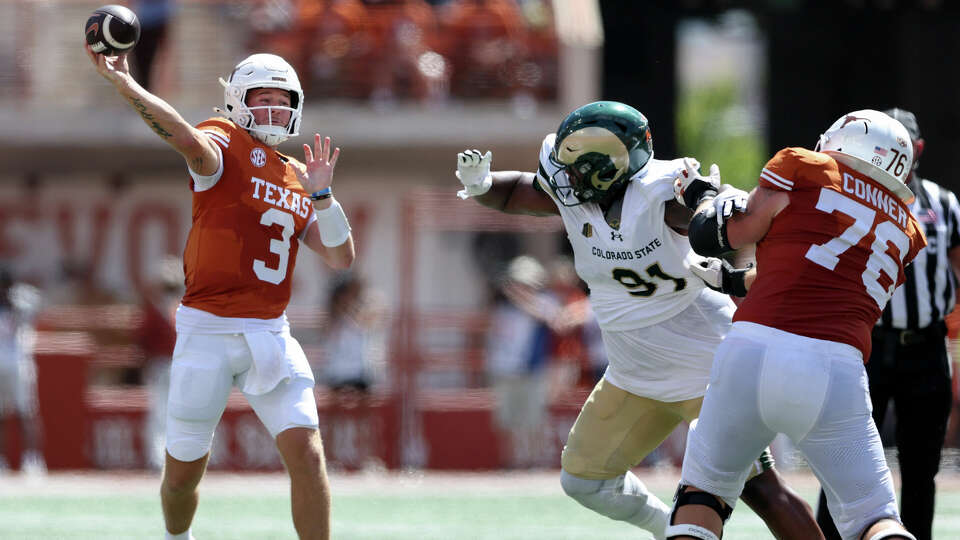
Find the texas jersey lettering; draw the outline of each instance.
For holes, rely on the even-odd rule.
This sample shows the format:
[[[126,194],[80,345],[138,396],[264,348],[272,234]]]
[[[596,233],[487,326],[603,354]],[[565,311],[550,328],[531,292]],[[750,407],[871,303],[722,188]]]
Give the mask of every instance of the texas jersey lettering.
[[[303,191],[294,171],[294,159],[272,150],[226,119],[214,117],[197,125],[216,144],[222,155],[222,172],[219,180],[208,189],[193,185],[193,222],[184,253],[186,292],[182,301],[184,305],[220,316],[271,319],[281,316],[290,299],[291,281],[301,236],[314,217],[310,197]]]
[[[627,185],[623,200],[619,227],[613,227],[607,222],[599,205],[593,203],[574,206],[557,204],[573,249],[577,274],[589,285],[592,307],[602,328],[615,331],[650,326],[680,313],[696,299],[705,284],[688,270],[695,257],[686,237],[673,231],[664,221],[665,202],[673,199],[672,177],[682,165],[682,160],[664,161],[651,158]],[[565,173],[549,159],[555,143],[555,134],[550,134],[543,141],[537,178],[541,188],[557,202],[557,197],[550,187],[547,178],[555,178],[562,187],[566,182]]]
[[[735,315],[734,321],[750,321],[808,337],[846,343],[859,348],[868,359],[870,351],[870,332],[896,287],[905,281],[904,268],[927,243],[922,230],[905,204],[882,185],[863,174],[836,161],[828,155],[800,148],[787,148],[777,153],[762,170],[759,186],[789,193],[790,203],[775,217],[767,235],[757,246],[758,276]],[[828,307],[831,317],[823,316]]]

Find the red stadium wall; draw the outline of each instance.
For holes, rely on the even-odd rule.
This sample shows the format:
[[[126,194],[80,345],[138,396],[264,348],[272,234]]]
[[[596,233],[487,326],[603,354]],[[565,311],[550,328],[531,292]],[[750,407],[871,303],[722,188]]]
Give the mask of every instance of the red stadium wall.
[[[427,310],[415,289],[417,265],[433,259],[429,253],[418,253],[423,231],[521,231],[550,234],[562,228],[558,219],[506,216],[478,206],[469,211],[449,204],[449,190],[421,190],[405,196],[399,231],[405,241],[398,265],[387,265],[401,292],[398,305],[391,317],[392,338],[389,347],[389,384],[364,402],[338,399],[318,388],[316,393],[326,454],[332,468],[356,469],[369,466],[412,467],[453,470],[498,469],[509,464],[507,444],[493,425],[494,400],[484,381],[482,345],[486,329],[486,313],[460,307]],[[51,305],[38,319],[40,334],[36,351],[41,416],[45,433],[44,448],[49,469],[114,468],[127,469],[147,467],[143,433],[148,410],[147,389],[126,383],[116,373],[140,371],[145,361],[133,338],[140,323],[139,307],[102,301],[99,305]],[[282,468],[272,441],[240,395],[232,396],[216,435],[210,468],[272,470]],[[571,395],[552,404],[549,422],[543,427],[535,466],[556,467],[568,431],[585,396],[583,390],[570,388]],[[165,193],[146,190],[126,199],[131,223],[143,223],[149,217],[163,224],[159,235],[169,245],[184,229],[170,225],[167,212],[137,212],[139,201],[161,202]],[[289,309],[294,328],[308,335],[322,331],[322,318],[313,306]],[[123,228],[123,220],[113,221],[114,230],[127,234],[121,253],[133,254],[143,227]],[[66,252],[77,249],[71,236],[75,223],[66,217],[57,221]],[[454,373],[461,387],[435,387],[423,374]],[[143,271],[143,264],[121,265],[118,259],[102,268]],[[443,333],[452,347],[439,348],[425,336]],[[92,228],[92,251],[106,236],[102,229]],[[312,361],[322,361],[322,355],[309,350],[316,344],[303,342]],[[15,451],[20,441],[6,438]]]
[[[148,395],[143,387],[88,387],[90,368],[98,362],[96,346],[85,332],[41,332],[36,355],[40,412],[44,433],[44,452],[49,469],[139,469],[147,467],[144,432],[148,409]],[[487,389],[420,392],[414,409],[423,451],[423,466],[434,470],[491,470],[506,467],[507,459],[502,454],[503,442],[493,423],[494,399]],[[401,401],[391,394],[342,399],[318,390],[317,400],[325,451],[331,469],[356,470],[371,466],[402,467]],[[217,431],[210,469],[271,471],[283,469],[273,441],[240,394],[233,392]],[[585,396],[579,391],[552,403],[549,423],[543,431],[543,466],[556,466],[567,433]],[[14,452],[12,465],[18,462],[20,442],[8,425],[6,442]]]
[[[88,369],[93,358],[92,349],[83,345],[82,339],[45,334],[43,342],[49,344],[37,351],[38,392],[44,435],[44,452],[48,469],[139,469],[147,466],[144,437],[148,406],[147,391],[139,387],[90,389],[87,385]],[[394,400],[383,395],[348,402],[332,400],[321,393],[318,403],[325,449],[332,466],[355,469],[370,463],[381,463],[388,467],[397,467],[396,447],[398,415]],[[214,469],[245,470],[278,470],[283,467],[273,441],[240,394],[236,392],[231,396],[217,432],[210,467]],[[19,455],[20,440],[8,438],[9,443]]]

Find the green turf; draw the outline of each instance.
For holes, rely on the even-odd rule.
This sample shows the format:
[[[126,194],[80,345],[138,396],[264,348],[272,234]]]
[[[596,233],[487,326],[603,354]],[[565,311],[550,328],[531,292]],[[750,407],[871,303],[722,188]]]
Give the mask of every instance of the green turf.
[[[627,525],[600,517],[580,507],[560,494],[528,496],[460,495],[452,497],[441,494],[413,497],[353,493],[334,496],[333,539],[438,539],[517,539],[644,538],[644,534]],[[91,494],[87,496],[41,495],[0,497],[0,539],[124,539],[163,538],[158,498],[147,494],[123,495]],[[198,539],[296,539],[289,517],[288,498],[283,494],[269,493],[262,496],[235,496],[216,494],[203,496],[193,530]],[[939,495],[934,537],[939,538],[960,538],[960,493],[950,492]],[[729,523],[725,537],[757,539],[772,538],[761,522],[749,509],[740,505]],[[813,493],[802,493],[810,501]],[[658,493],[663,498],[669,498],[669,493]]]

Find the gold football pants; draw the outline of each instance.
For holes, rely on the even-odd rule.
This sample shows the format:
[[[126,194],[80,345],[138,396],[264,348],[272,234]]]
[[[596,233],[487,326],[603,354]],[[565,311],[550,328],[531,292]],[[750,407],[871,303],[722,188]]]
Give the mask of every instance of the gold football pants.
[[[703,397],[675,402],[664,402],[632,394],[602,379],[591,392],[570,432],[561,457],[562,468],[569,473],[584,479],[603,480],[617,477],[638,464],[651,452],[658,447],[681,421],[690,422],[698,417]],[[769,449],[765,449],[761,456],[753,463],[750,478],[763,471],[774,467],[774,461]]]

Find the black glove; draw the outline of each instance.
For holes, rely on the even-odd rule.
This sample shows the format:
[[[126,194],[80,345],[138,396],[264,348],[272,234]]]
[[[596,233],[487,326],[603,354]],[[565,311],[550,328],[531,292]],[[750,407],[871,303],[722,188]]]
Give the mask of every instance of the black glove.
[[[707,286],[714,290],[737,297],[744,297],[747,293],[745,282],[745,275],[755,266],[751,262],[747,267],[738,269],[725,260],[717,258],[706,258],[689,267],[693,273],[702,279]]]

